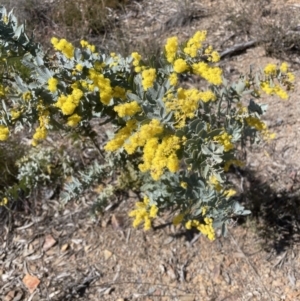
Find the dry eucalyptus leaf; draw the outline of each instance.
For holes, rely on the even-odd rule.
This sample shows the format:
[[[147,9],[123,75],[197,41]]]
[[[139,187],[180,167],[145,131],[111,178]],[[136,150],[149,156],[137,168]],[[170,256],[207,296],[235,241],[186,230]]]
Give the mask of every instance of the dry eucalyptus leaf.
[[[173,268],[171,267],[169,267],[167,271],[168,276],[173,280],[175,280],[177,278],[176,273],[175,273]]]
[[[108,250],[104,250],[103,252],[105,260],[107,260],[112,256],[112,252],[111,252]]]
[[[37,277],[29,275],[30,274],[26,274],[22,281],[23,281],[24,284],[27,288],[30,293],[33,293],[38,286],[40,282],[40,281]]]
[[[46,234],[45,241],[43,246],[43,250],[46,251],[52,247],[56,244],[56,240],[49,234],[47,236]]]
[[[4,301],[12,301],[15,295],[15,291],[9,291],[6,295],[4,299]]]
[[[106,228],[108,224],[109,220],[110,219],[105,219],[101,220],[101,226],[102,228]]]
[[[115,230],[119,230],[122,229],[123,225],[124,225],[124,221],[122,216],[113,214],[111,218],[111,223],[113,227]]]
[[[69,244],[65,243],[67,244],[62,245],[61,250],[63,252],[64,252],[69,248]]]

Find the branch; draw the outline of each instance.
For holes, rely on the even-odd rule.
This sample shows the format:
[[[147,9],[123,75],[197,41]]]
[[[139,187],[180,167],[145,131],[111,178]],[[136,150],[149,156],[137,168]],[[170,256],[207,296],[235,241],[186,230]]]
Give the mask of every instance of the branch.
[[[256,40],[251,40],[251,41],[239,44],[237,44],[230,48],[225,50],[219,54],[221,59],[225,57],[225,56],[232,55],[238,52],[240,52],[252,47],[256,46],[256,45],[258,41]]]

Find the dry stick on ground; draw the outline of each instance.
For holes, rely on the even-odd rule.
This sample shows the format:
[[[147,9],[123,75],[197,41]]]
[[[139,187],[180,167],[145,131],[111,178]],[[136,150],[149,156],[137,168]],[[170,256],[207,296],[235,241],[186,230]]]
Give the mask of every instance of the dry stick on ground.
[[[254,273],[257,277],[258,278],[257,282],[259,282],[267,294],[271,301],[273,300],[271,295],[270,293],[264,284],[259,274],[256,269],[252,263],[243,251],[235,239],[232,233],[228,230],[228,232],[233,242],[237,248],[237,249],[243,256],[246,260],[248,264],[252,269]]]
[[[230,48],[225,50],[219,54],[221,59],[228,55],[230,55],[234,54],[238,52],[240,52],[252,47],[256,46],[257,42],[257,40],[251,40],[251,41],[239,44],[237,44]]]

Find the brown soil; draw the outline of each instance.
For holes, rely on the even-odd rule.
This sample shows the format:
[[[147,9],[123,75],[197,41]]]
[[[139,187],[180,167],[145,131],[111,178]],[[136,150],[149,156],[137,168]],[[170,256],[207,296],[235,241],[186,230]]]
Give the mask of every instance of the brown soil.
[[[128,209],[137,197],[132,193],[128,199],[123,199],[117,209],[108,211],[102,216],[94,220],[88,217],[92,201],[87,199],[71,202],[59,211],[60,206],[57,200],[50,200],[37,196],[26,212],[12,212],[1,229],[0,244],[0,295],[4,301],[31,300],[135,300],[228,301],[251,300],[295,301],[300,299],[300,225],[300,162],[298,158],[300,143],[300,119],[296,117],[300,114],[299,85],[297,85],[288,102],[273,97],[262,100],[270,105],[264,119],[277,136],[272,142],[248,149],[246,156],[246,167],[235,172],[233,176],[244,205],[253,211],[253,217],[233,221],[227,238],[218,237],[213,243],[197,233],[184,231],[181,227],[175,228],[170,222],[171,218],[167,215],[158,218],[152,231],[145,232],[141,229],[133,229],[127,216]],[[248,39],[244,34],[227,43],[223,43],[231,33],[226,31],[222,9],[231,1],[211,1],[193,2],[195,16],[185,21],[180,18],[180,3],[176,1],[153,0],[136,2],[131,9],[133,13],[122,21],[130,32],[132,40],[147,44],[156,35],[159,42],[174,34],[186,38],[199,29],[207,29],[213,45],[222,50]],[[236,77],[241,72],[247,72],[251,63],[259,67],[278,60],[266,56],[264,48],[259,46],[220,61],[228,77]],[[38,287],[30,294],[22,280],[27,273],[40,279]],[[300,1],[272,1],[281,9],[289,7],[294,10],[300,10]],[[300,76],[295,64],[296,79]],[[236,1],[240,4],[245,1]]]

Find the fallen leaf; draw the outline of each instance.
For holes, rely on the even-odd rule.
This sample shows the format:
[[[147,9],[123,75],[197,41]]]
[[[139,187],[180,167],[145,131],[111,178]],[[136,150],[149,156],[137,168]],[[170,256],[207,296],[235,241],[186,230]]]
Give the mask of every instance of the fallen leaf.
[[[33,293],[38,286],[40,282],[40,281],[37,277],[29,275],[30,274],[26,274],[22,281],[23,281],[24,285],[26,286],[30,293]]]
[[[215,280],[219,278],[222,272],[221,270],[221,266],[218,264],[216,265],[215,266],[212,272],[212,278]]]
[[[84,247],[84,250],[86,253],[89,252],[90,249],[91,251],[92,245],[88,245]]]
[[[61,251],[64,252],[69,248],[69,244],[64,244],[63,246],[62,244]]]
[[[9,291],[6,296],[5,295],[4,301],[10,301],[14,298],[15,294],[15,291]]]
[[[106,228],[108,224],[109,220],[107,219],[103,219],[101,222],[101,226],[102,228]]]
[[[167,271],[168,276],[173,280],[175,280],[177,277],[175,273],[173,268],[171,267],[169,267]]]
[[[71,261],[75,261],[76,259],[76,258],[75,254],[74,254],[70,256],[69,259]]]
[[[112,252],[111,252],[108,250],[104,250],[103,252],[105,260],[107,260],[112,256]]]
[[[45,241],[43,246],[43,250],[45,251],[49,249],[56,244],[56,240],[49,234],[45,236]]]
[[[113,227],[115,230],[119,230],[122,229],[123,225],[124,225],[124,221],[122,216],[113,214],[111,218],[111,223]]]

